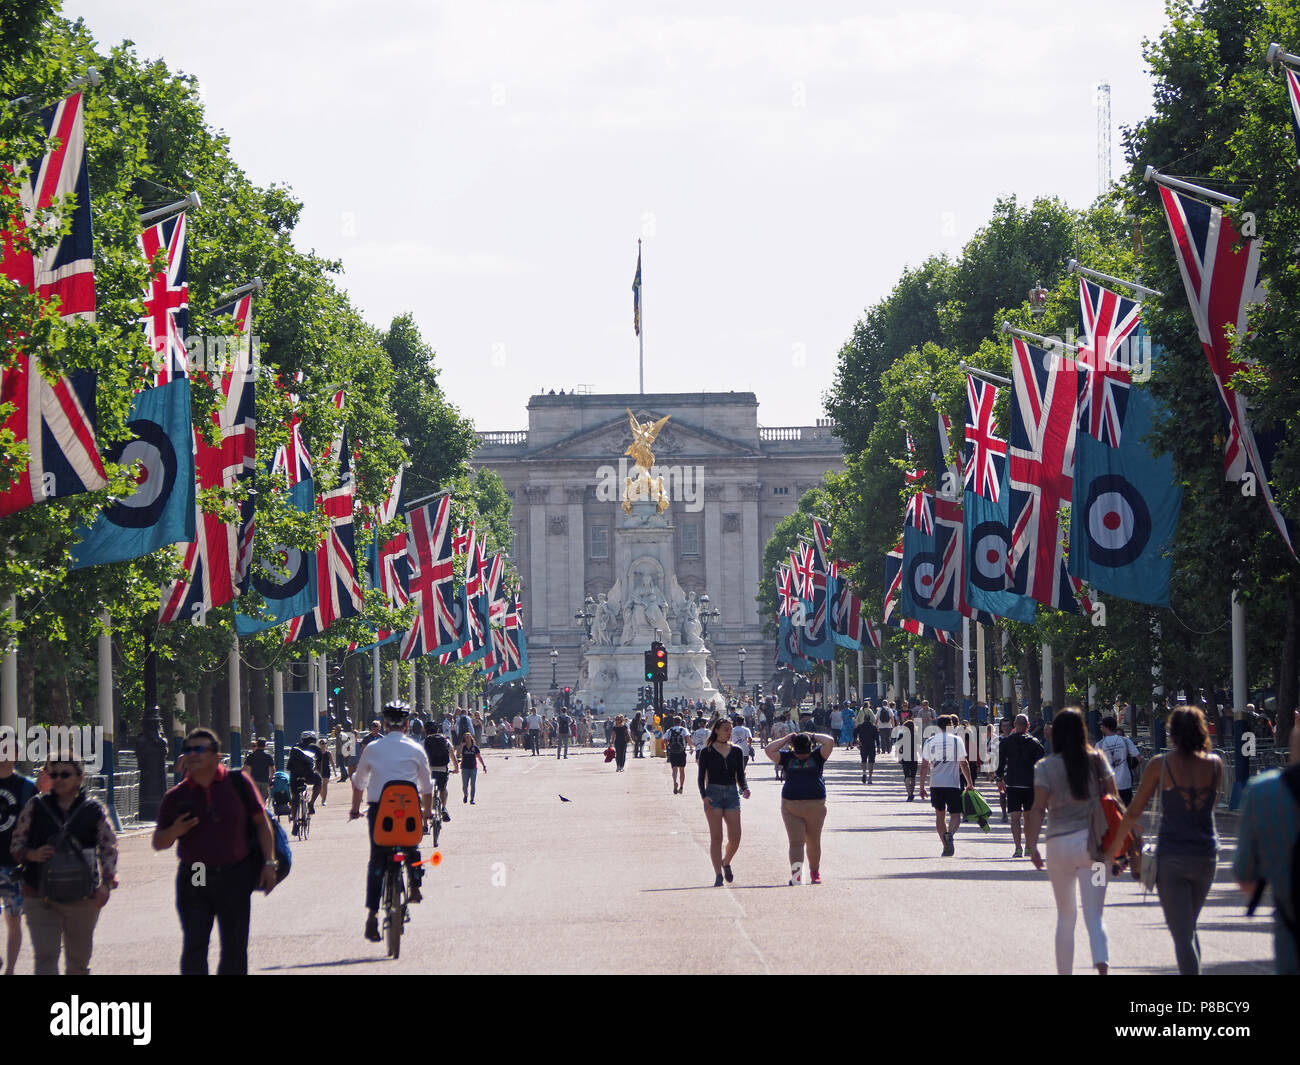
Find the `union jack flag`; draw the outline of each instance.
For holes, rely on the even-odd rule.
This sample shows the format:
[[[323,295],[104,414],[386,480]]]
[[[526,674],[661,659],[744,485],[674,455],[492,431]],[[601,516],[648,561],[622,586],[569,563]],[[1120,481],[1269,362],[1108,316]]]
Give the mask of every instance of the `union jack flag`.
[[[993,616],[976,609],[967,600],[966,592],[963,524],[964,510],[960,497],[951,500],[941,493],[934,496],[935,546],[940,559],[929,604],[936,609],[956,609],[960,614],[987,624],[993,624]],[[951,437],[951,424],[946,414],[940,412],[938,425],[940,453],[945,455],[949,452]],[[956,468],[950,468],[949,472],[954,488],[956,484]]]
[[[84,140],[84,119],[80,92],[43,111],[40,117],[48,148],[44,155],[30,161],[24,174],[0,173],[0,181],[16,186],[22,213],[0,220],[0,274],[45,302],[58,298],[61,319],[95,320],[95,300],[90,195]],[[0,517],[39,502],[103,488],[107,482],[96,444],[95,373],[81,370],[64,378],[46,379],[33,355],[20,355],[0,372],[0,401],[15,408],[2,424],[15,441],[28,443],[28,464],[0,495]],[[65,204],[68,194],[75,194],[68,233],[40,252],[33,253],[28,231],[36,224],[38,213]]]
[[[1066,612],[1079,613],[1075,594],[1083,585],[1066,571],[1067,553],[1060,524],[1059,506],[1071,503],[1076,425],[1077,370],[1074,362],[1053,355],[1013,337],[1013,392],[1011,438],[1009,452],[1009,514],[1012,531],[1012,562],[1015,592]]]
[[[210,415],[218,442],[212,446],[198,429],[194,430],[196,482],[199,493],[206,489],[230,493],[253,479],[256,460],[255,379],[247,338],[251,336],[252,320],[251,295],[214,311],[214,315],[234,317],[239,343],[219,379],[220,407]],[[196,539],[183,547],[186,576],[163,590],[159,619],[162,624],[186,618],[197,624],[204,624],[207,611],[231,601],[245,589],[251,572],[254,525],[252,497],[244,493],[238,522],[232,527],[218,514],[205,513],[201,499],[196,498]]]
[[[411,531],[408,550],[411,569],[411,595],[418,607],[414,623],[403,639],[401,655],[404,660],[424,655],[454,644],[461,636],[453,603],[454,556],[452,548],[451,497],[443,495],[408,514]]]
[[[165,258],[163,268],[152,275],[147,283],[144,301],[145,313],[141,320],[147,342],[154,353],[155,369],[153,384],[161,387],[176,379],[188,376],[188,356],[185,337],[188,324],[187,243],[186,215],[182,214],[142,231],[139,242],[145,258],[152,263],[161,251]]]
[[[487,634],[487,652],[484,658],[484,669],[490,671],[499,667],[504,653],[502,632],[504,625],[506,609],[506,601],[502,594],[504,573],[504,558],[499,552],[494,555],[484,571],[483,582],[483,599],[486,605],[486,614],[489,630]]]
[[[394,476],[390,490],[376,515],[375,530],[373,586],[383,592],[388,609],[399,609],[410,600],[410,580],[412,568],[408,553],[408,533],[403,517],[403,480],[404,468],[400,467]],[[382,644],[395,634],[391,630],[377,631],[377,640]],[[383,537],[383,529],[392,527],[392,535]]]
[[[816,562],[813,549],[810,544],[802,543],[791,554],[791,571],[794,589],[803,601],[810,601],[815,594],[816,574]]]
[[[526,636],[523,625],[522,608],[517,591],[513,591],[510,597],[503,627],[503,658],[498,676],[499,681],[511,680],[525,675],[529,671]]]
[[[1079,372],[1078,418],[1079,429],[1111,447],[1119,447],[1131,378],[1133,361],[1130,351],[1130,338],[1140,323],[1141,304],[1080,277],[1080,329],[1081,343],[1077,361]]]
[[[1161,186],[1160,192],[1192,314],[1227,417],[1228,437],[1225,458],[1225,480],[1241,481],[1248,472],[1253,475],[1274,522],[1291,553],[1295,553],[1287,523],[1273,499],[1266,465],[1249,418],[1246,399],[1231,386],[1232,376],[1245,365],[1233,354],[1233,338],[1246,335],[1248,306],[1263,300],[1264,292],[1258,277],[1260,248],[1257,239],[1242,240],[1231,219],[1221,210]]]
[[[777,571],[778,617],[788,617],[794,614],[796,604],[800,598],[793,586],[793,578],[790,568],[784,565],[779,565]]]
[[[346,428],[331,449],[339,456],[339,479],[336,487],[318,498],[318,507],[329,519],[329,529],[317,549],[317,580],[318,604],[312,612],[290,621],[284,643],[291,643],[320,634],[336,621],[361,615],[363,602],[356,564],[353,510],[356,484],[351,465]]]
[[[933,531],[933,517],[928,494],[924,489],[925,470],[913,467],[906,472],[905,479],[909,486],[916,486],[916,490],[908,499],[905,512],[905,523],[913,526],[929,536]],[[905,432],[906,444],[909,462],[915,463],[915,443],[909,432]]]
[[[1288,94],[1291,111],[1291,120],[1293,131],[1298,147],[1300,147],[1300,75],[1293,69],[1287,66],[1286,71]]]
[[[1007,441],[997,437],[995,412],[998,390],[994,385],[967,374],[967,416],[965,430],[966,454],[964,483],[966,488],[994,502],[999,501],[1002,468],[1007,452]]]
[[[273,472],[285,472],[290,487],[313,477],[313,470],[310,454],[301,437],[301,418],[298,407],[300,396],[291,392],[288,397],[294,408],[291,416],[289,444],[278,447],[274,456],[272,466]],[[295,383],[301,384],[304,375],[300,372],[295,377]]]

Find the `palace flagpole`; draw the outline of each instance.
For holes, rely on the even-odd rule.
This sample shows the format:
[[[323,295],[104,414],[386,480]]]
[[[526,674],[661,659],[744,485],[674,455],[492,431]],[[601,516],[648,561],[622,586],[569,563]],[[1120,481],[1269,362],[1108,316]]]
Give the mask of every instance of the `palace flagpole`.
[[[639,340],[639,388],[640,394],[644,395],[644,341],[642,325],[642,240],[638,238],[638,263],[633,285],[634,301],[634,328]]]

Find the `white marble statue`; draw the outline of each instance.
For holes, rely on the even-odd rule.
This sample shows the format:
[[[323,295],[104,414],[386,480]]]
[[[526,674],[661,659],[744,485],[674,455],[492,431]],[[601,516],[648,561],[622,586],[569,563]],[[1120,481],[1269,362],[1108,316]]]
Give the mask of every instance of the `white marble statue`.
[[[613,633],[617,620],[617,615],[608,600],[606,593],[599,593],[592,624],[592,643],[596,646],[611,646],[613,642]]]
[[[656,629],[662,638],[667,638],[671,632],[666,612],[667,602],[648,570],[642,570],[640,574],[640,584],[630,593],[624,606],[624,625],[621,644],[627,646],[639,643],[648,644],[655,639]]]

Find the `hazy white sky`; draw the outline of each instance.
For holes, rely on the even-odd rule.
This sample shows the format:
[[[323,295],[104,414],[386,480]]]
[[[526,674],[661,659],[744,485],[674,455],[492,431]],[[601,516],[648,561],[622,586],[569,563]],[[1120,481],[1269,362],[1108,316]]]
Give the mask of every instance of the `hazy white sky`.
[[[996,196],[1054,195],[1082,207],[1097,193],[1096,82],[1112,85],[1114,171],[1120,171],[1119,127],[1144,118],[1152,100],[1140,45],[1165,25],[1162,0],[1097,0],[1069,8],[1023,0],[982,5],[936,0],[913,6],[875,2],[602,3],[595,0],[426,3],[247,0],[65,0],[65,14],[84,18],[103,47],[129,37],[143,55],[200,78],[209,123],[229,133],[234,156],[256,183],[286,182],[306,204],[297,243],[345,263],[341,282],[374,325],[410,309],[438,354],[447,393],[483,430],[523,428],[527,398],[537,390],[588,385],[598,392],[637,391],[631,286],[639,237],[644,238],[644,313],[647,391],[753,390],[765,425],[809,424],[819,415],[837,352],[864,309],[887,293],[903,267],[940,251],[955,252],[987,218]]]

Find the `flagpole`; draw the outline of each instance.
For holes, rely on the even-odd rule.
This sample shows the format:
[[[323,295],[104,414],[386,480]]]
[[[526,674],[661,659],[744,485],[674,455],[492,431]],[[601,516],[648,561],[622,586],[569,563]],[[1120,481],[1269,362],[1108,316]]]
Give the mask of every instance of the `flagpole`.
[[[991,383],[1005,387],[1009,387],[1013,384],[1011,380],[991,372],[974,367],[963,361],[959,363],[959,369],[966,373]]]
[[[640,394],[645,395],[644,380],[644,292],[643,276],[641,272],[642,260],[642,240],[638,238],[638,277],[642,279],[638,286],[639,323],[641,327],[638,333],[639,347],[639,370]]]
[[[1148,183],[1153,180],[1158,184],[1231,206],[1239,205],[1242,200],[1195,184],[1161,174],[1154,166],[1148,165],[1143,176],[1143,182]]]
[[[382,703],[382,681],[379,648],[377,644],[371,651],[372,693],[372,719],[380,716]]]
[[[1093,279],[1120,285],[1131,289],[1145,296],[1163,297],[1162,292],[1137,283],[1085,267],[1076,259],[1069,259],[1066,264],[1067,272],[1074,272]]]

